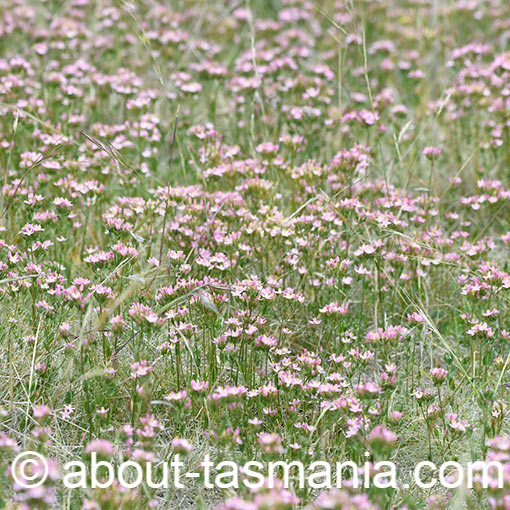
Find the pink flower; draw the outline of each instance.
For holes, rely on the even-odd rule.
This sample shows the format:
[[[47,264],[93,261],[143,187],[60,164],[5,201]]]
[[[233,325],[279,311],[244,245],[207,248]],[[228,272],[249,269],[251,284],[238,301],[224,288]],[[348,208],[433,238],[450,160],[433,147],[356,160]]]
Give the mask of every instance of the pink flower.
[[[85,453],[88,454],[95,452],[103,456],[108,457],[114,455],[114,450],[113,446],[111,442],[107,440],[100,439],[98,440],[94,440],[88,443],[85,449]]]

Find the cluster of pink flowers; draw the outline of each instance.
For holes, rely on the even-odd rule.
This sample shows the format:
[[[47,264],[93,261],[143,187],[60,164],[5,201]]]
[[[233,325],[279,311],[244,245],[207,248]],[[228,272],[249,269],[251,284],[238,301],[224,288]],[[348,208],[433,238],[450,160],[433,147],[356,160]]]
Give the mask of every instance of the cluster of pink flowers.
[[[476,454],[508,460],[510,448],[505,434],[509,379],[510,234],[505,216],[510,195],[510,101],[509,4],[499,0],[325,2],[323,7],[306,0],[243,3],[150,1],[99,3],[95,0],[70,0],[55,10],[52,2],[3,1],[0,28],[0,166],[3,172],[0,205],[0,290],[4,340],[0,347],[0,367],[4,376],[0,422],[0,494],[21,510],[55,507],[67,496],[59,489],[59,465],[65,456],[129,459],[158,469],[163,456],[180,454],[193,464],[195,449],[238,460],[250,455],[266,461],[283,455],[302,462],[343,456],[363,463],[366,453],[404,465],[426,452],[431,460]],[[412,487],[388,493],[355,491],[348,485],[317,495],[280,486],[242,493],[221,505],[224,510],[342,509],[446,509],[451,499],[442,494],[422,495]],[[83,509],[156,507],[161,494],[152,490],[125,490],[116,485],[109,490],[78,490],[71,504]],[[51,477],[36,491],[14,484],[9,462],[21,448],[33,447],[49,461]],[[505,488],[474,491],[494,510],[510,508],[510,479],[505,471]],[[473,509],[481,503],[465,490],[466,506]]]

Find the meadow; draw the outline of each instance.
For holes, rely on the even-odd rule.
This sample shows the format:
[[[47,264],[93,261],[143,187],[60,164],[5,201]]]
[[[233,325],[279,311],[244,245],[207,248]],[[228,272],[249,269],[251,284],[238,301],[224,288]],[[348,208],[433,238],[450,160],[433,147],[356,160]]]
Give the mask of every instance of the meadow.
[[[510,510],[510,444],[507,411],[510,381],[510,206],[510,2],[497,0],[0,0],[0,493],[0,509],[123,510],[152,508],[238,510]],[[376,476],[375,461],[390,460],[399,467],[399,488],[356,488],[347,479],[340,489],[322,490],[279,485],[257,489],[206,489],[200,476],[184,488],[156,489],[148,486],[71,489],[62,486],[61,466],[72,459],[89,463],[93,452],[103,459],[130,460],[159,469],[162,461],[179,454],[190,469],[198,469],[202,456],[239,462],[285,460],[368,463],[369,478]],[[504,487],[419,488],[411,479],[412,468],[421,460],[466,462],[485,459],[505,461]],[[39,451],[50,467],[48,479],[36,489],[17,484],[12,459],[23,450]]]

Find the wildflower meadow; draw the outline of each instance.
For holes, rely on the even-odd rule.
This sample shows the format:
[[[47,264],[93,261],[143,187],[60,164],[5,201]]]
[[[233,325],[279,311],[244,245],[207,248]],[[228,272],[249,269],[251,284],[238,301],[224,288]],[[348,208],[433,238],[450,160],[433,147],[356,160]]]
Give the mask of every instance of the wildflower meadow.
[[[506,0],[0,0],[0,509],[173,510],[510,510],[510,443],[507,410],[510,393],[510,3]],[[92,461],[129,462],[131,482],[142,465],[159,481],[165,461],[179,460],[193,476],[180,484],[106,482],[108,469],[92,470]],[[362,466],[359,475],[368,482],[391,477],[381,463],[393,462],[395,484],[357,486],[352,468],[339,480],[325,465],[346,462]],[[248,463],[293,462],[290,475],[280,468],[272,479],[262,474],[257,488],[245,484]],[[470,487],[455,467],[478,461],[503,463],[502,481],[491,467],[486,485],[478,470]],[[64,464],[82,462],[87,468],[73,488],[64,485]],[[207,484],[202,460],[207,455],[217,466],[222,483]],[[300,485],[297,464],[315,465],[314,483]],[[442,484],[427,483],[439,477],[430,466],[450,462]],[[17,465],[13,459],[25,451],[36,452],[38,460]],[[411,474],[419,462],[428,462],[419,485]],[[43,469],[44,480],[32,485]]]

